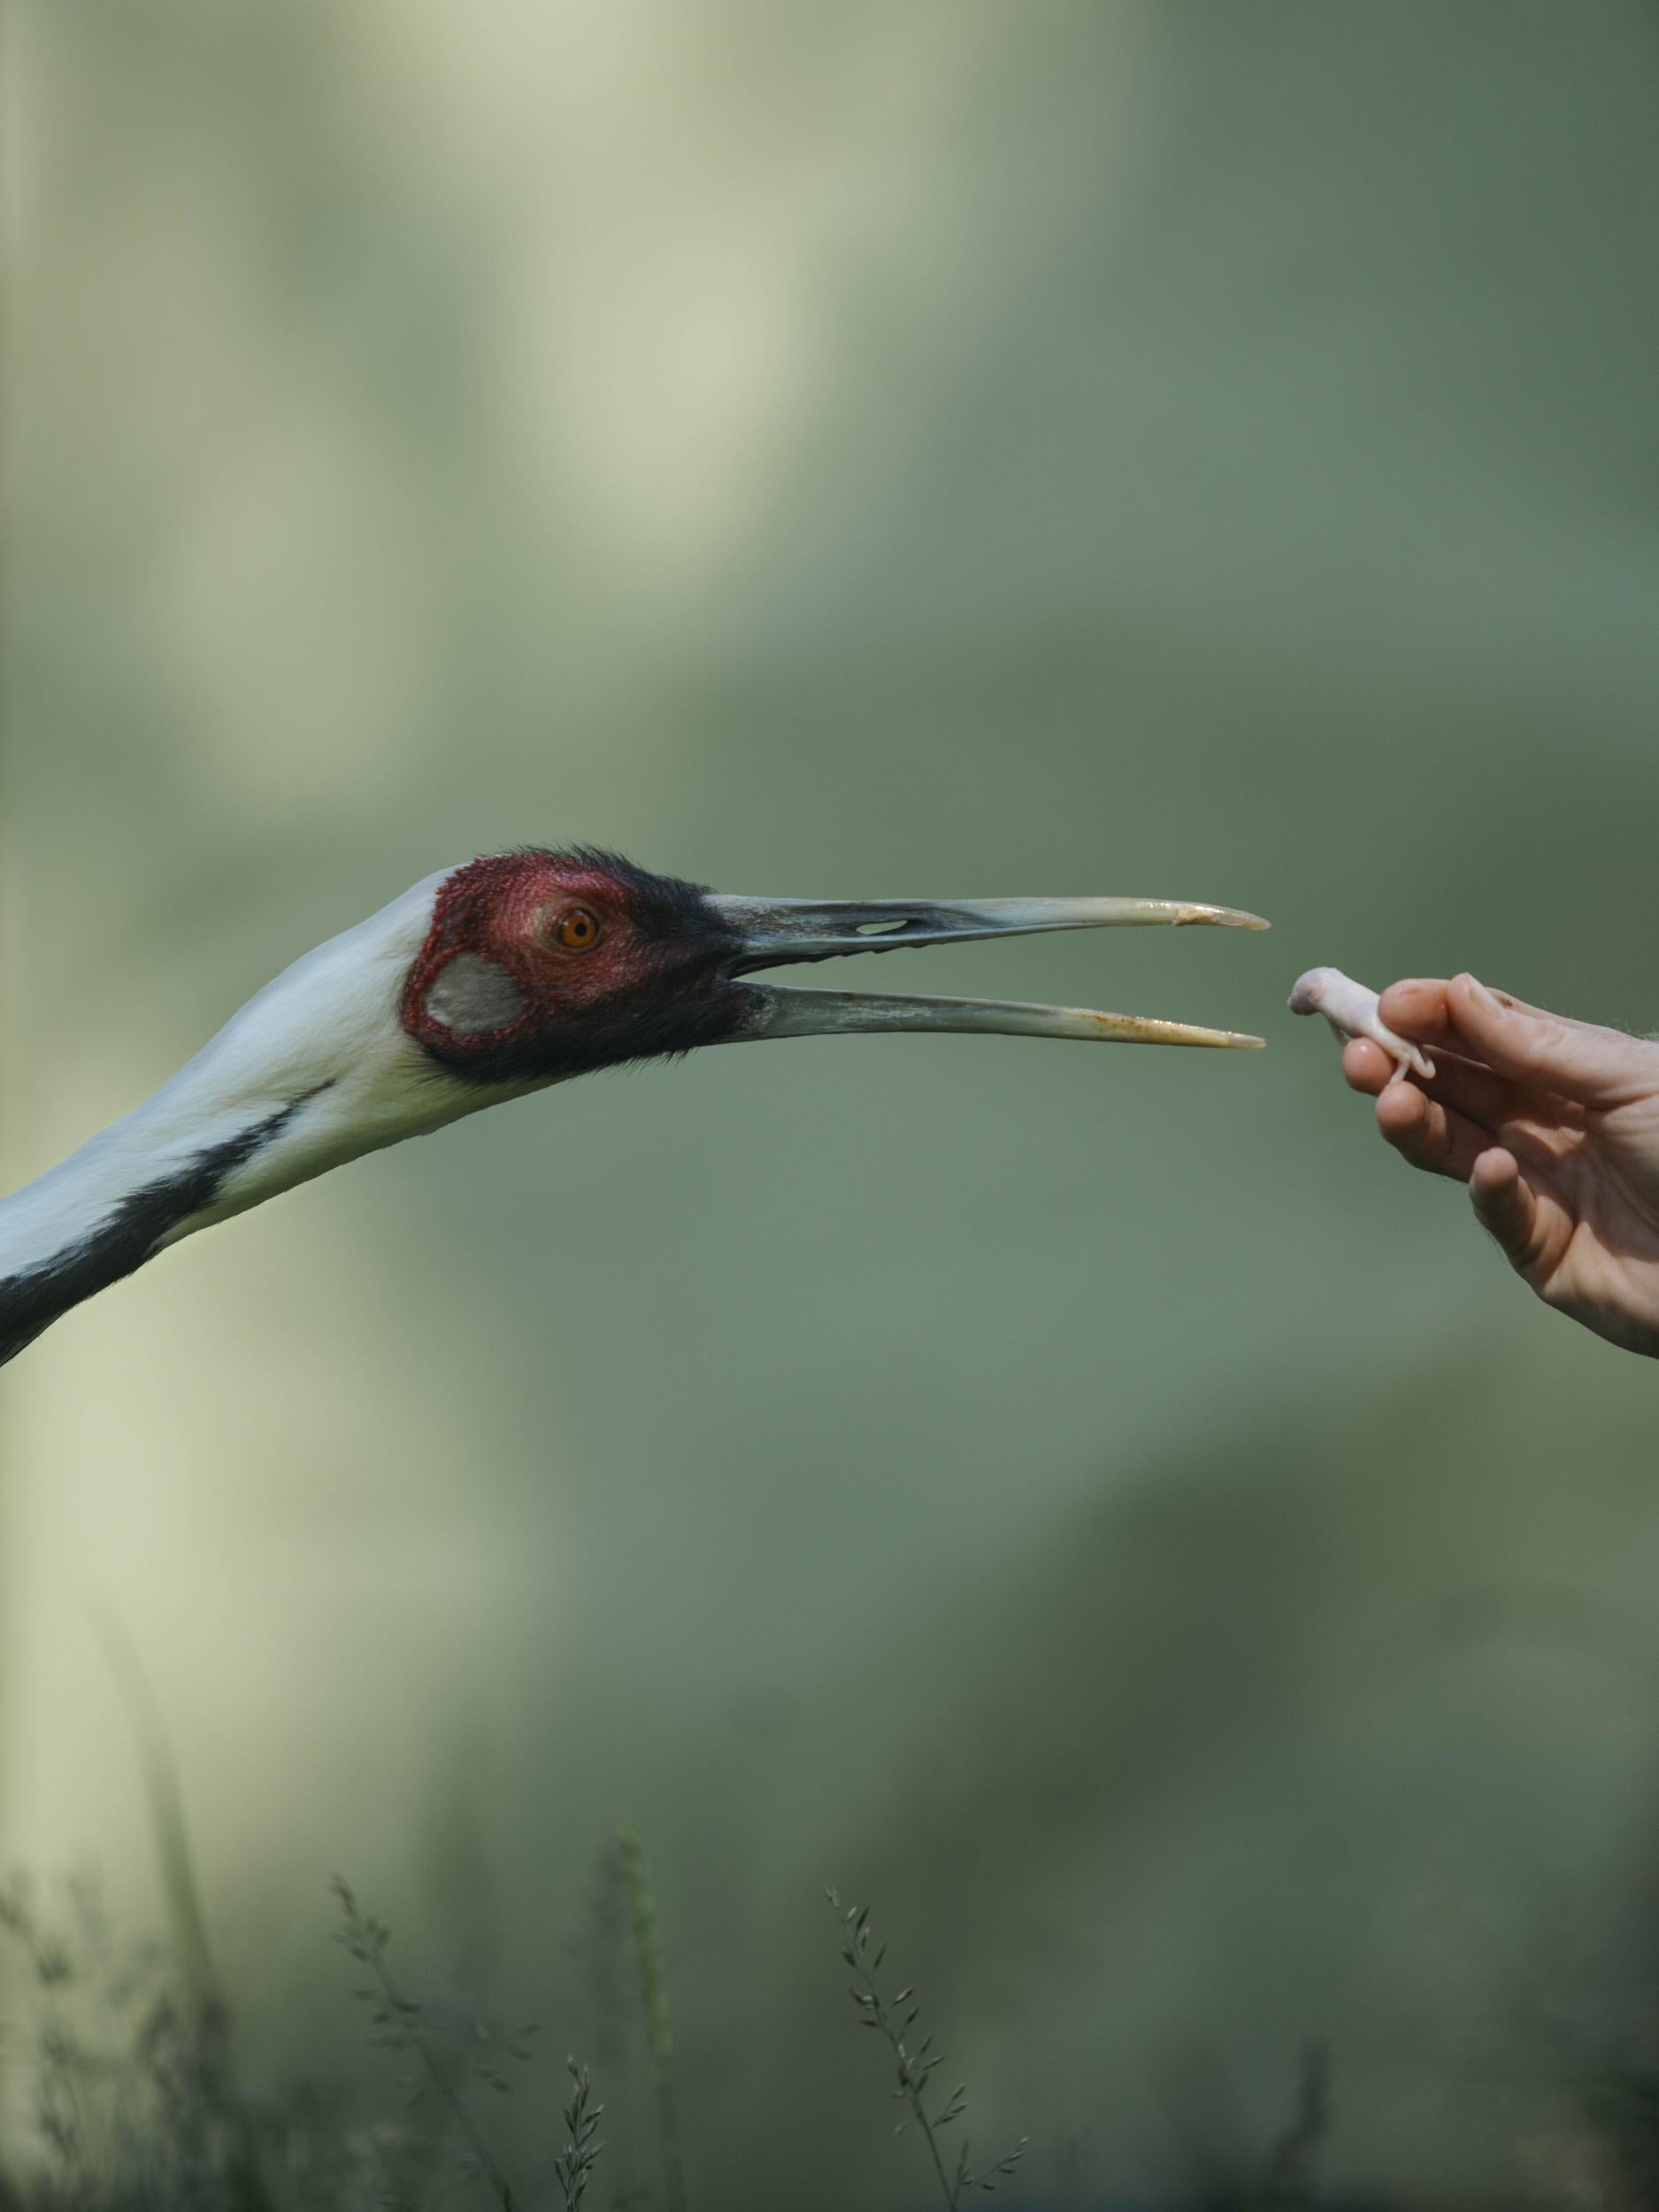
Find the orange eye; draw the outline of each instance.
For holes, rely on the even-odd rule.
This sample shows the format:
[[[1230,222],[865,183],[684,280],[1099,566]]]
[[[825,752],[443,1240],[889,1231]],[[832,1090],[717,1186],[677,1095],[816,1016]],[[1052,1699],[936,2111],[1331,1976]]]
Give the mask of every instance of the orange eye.
[[[599,941],[600,923],[595,912],[586,906],[573,905],[563,910],[553,921],[551,933],[556,942],[566,949],[581,952],[590,949]]]

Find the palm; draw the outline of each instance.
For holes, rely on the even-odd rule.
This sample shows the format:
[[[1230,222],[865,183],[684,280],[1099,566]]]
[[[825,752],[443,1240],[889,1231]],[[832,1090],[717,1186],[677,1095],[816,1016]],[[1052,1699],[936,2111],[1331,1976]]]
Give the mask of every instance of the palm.
[[[1517,1271],[1547,1302],[1620,1343],[1632,1344],[1632,1316],[1659,1310],[1659,1100],[1598,1114],[1548,1095],[1521,1104],[1487,1138],[1514,1156],[1535,1202],[1532,1234],[1525,1253],[1510,1255]]]

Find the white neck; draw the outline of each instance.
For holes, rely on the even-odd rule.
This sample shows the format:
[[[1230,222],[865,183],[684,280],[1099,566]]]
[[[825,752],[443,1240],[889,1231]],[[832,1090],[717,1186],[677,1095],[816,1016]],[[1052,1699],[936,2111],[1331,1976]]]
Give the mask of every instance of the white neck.
[[[426,935],[442,871],[414,887],[373,917],[306,954],[250,1001],[180,1071],[147,1101],[0,1205],[0,1360],[62,1310],[173,1241],[363,1153],[436,1127],[510,1094],[460,1082],[431,1063],[402,1030],[399,1007],[405,977]],[[53,1279],[66,1294],[53,1306]]]

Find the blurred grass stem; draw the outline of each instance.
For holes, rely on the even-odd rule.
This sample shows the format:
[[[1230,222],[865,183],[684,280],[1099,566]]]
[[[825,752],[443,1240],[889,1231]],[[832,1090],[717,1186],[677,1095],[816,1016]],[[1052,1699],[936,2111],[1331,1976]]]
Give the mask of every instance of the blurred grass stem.
[[[668,2212],[687,2212],[687,2201],[679,2126],[673,2063],[673,2041],[669,2012],[667,1978],[654,1898],[649,1886],[641,1840],[635,1828],[625,1822],[618,1824],[617,1840],[634,1947],[641,2000],[657,2113],[664,2201]]]
[[[252,2123],[236,2081],[231,2050],[232,2015],[214,1967],[189,1838],[182,1786],[165,1714],[126,1626],[112,1610],[100,1607],[91,1616],[91,1624],[131,1725],[153,1833],[178,1970],[188,2000],[219,2119],[229,2140],[227,2183],[231,2212],[276,2212],[264,2178]]]

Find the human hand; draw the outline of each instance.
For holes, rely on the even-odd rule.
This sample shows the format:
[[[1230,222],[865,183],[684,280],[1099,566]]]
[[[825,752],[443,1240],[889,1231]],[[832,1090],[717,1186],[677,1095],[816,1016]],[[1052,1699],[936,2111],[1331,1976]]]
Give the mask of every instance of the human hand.
[[[1377,1124],[1386,1141],[1412,1165],[1466,1183],[1476,1214],[1517,1271],[1543,1301],[1620,1347],[1659,1357],[1659,1044],[1529,1006],[1466,975],[1397,981],[1381,995],[1380,1016],[1391,1031],[1430,1051],[1437,1071],[1432,1079],[1394,1080],[1397,1064],[1378,1043],[1362,1036],[1345,1045],[1341,1067],[1351,1088],[1377,1097]]]

